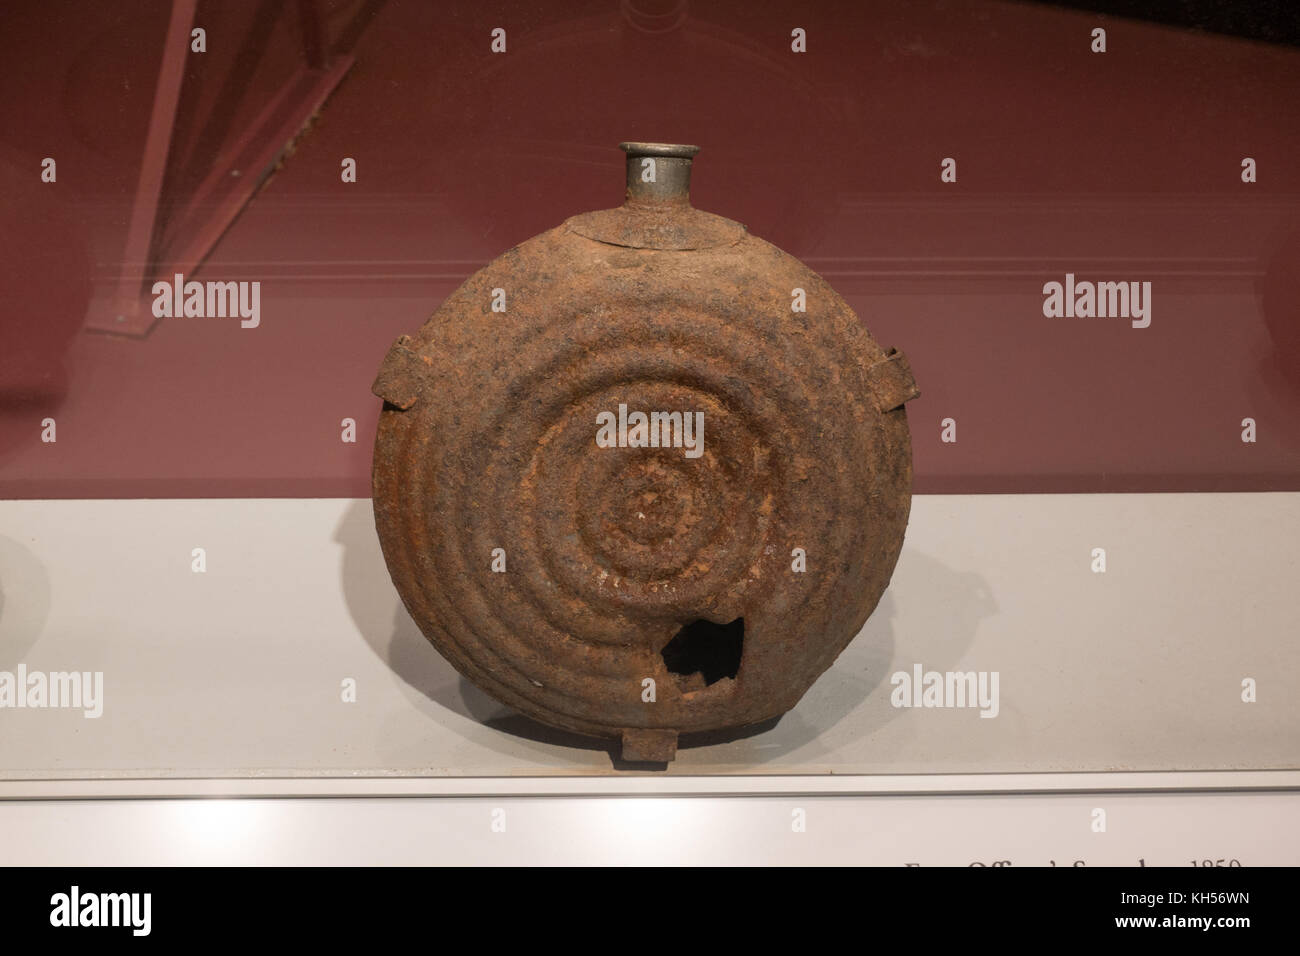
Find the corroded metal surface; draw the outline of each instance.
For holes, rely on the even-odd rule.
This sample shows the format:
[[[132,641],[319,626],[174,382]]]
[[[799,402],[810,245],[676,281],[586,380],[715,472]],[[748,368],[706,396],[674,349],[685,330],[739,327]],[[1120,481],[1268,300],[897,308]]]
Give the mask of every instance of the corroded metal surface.
[[[859,631],[888,584],[901,547],[910,505],[911,455],[904,403],[918,393],[902,353],[883,351],[826,281],[737,223],[691,208],[687,191],[694,148],[627,143],[629,199],[621,209],[579,215],[509,251],[470,278],[419,331],[393,345],[373,389],[385,400],[375,453],[373,487],[376,522],[390,572],[409,612],[432,643],[470,680],[504,703],[547,724],[594,736],[622,738],[628,759],[671,760],[678,733],[748,726],[787,712]],[[626,410],[703,413],[698,457],[685,447],[601,447],[597,442],[599,415]],[[802,288],[807,311],[791,306]],[[694,621],[726,626],[699,632]]]

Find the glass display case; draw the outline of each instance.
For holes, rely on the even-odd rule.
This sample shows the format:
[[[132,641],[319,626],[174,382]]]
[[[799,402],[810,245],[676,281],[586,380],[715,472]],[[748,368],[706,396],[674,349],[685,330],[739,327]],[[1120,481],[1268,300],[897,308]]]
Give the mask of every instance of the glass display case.
[[[406,4],[351,0],[259,4],[153,0],[124,4],[11,3],[0,43],[6,76],[0,154],[0,795],[12,799],[8,827],[47,798],[199,795],[502,798],[620,795],[831,799],[872,795],[1132,791],[1292,791],[1300,782],[1300,194],[1299,52],[1285,13],[1158,20],[1139,4],[820,3],[797,7],[673,0]],[[690,199],[801,260],[838,293],[882,346],[905,349],[920,395],[906,404],[913,468],[910,520],[890,585],[857,636],[788,714],[740,732],[685,734],[670,765],[628,764],[614,742],[537,724],[470,683],[429,644],[393,587],[375,528],[370,472],[383,401],[370,391],[384,356],[484,264],[571,216],[624,200],[623,140],[698,144]],[[1300,860],[1294,824],[1245,839],[1256,862]],[[1268,795],[1267,821],[1295,811],[1290,793]]]

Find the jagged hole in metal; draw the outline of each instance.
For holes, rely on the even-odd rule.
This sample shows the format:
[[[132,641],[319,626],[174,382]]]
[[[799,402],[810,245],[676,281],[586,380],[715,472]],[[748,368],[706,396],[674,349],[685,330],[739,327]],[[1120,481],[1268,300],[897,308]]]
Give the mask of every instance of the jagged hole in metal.
[[[662,654],[667,670],[676,676],[680,685],[687,691],[714,684],[725,678],[734,679],[738,673],[743,653],[744,618],[739,618],[727,624],[719,624],[706,620],[695,620],[681,629],[663,649]]]

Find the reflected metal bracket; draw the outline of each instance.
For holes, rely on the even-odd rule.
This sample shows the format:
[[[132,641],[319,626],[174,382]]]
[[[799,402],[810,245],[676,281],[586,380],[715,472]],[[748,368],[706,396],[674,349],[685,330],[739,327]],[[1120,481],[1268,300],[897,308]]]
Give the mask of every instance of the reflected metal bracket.
[[[197,0],[173,0],[156,91],[116,289],[109,312],[89,315],[86,329],[139,337],[147,335],[157,321],[144,285],[155,277],[171,282],[175,273],[191,275],[201,264],[355,62],[351,55],[329,58],[316,0],[298,0],[305,64],[274,96],[251,126],[223,150],[191,198],[175,218],[176,225],[164,248],[158,211],[187,59]]]

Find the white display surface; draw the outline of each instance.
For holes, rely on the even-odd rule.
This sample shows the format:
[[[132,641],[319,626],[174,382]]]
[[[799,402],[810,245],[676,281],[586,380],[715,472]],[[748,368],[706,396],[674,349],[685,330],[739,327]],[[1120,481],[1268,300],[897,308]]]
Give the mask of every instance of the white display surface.
[[[972,796],[557,798],[430,798],[66,801],[0,801],[0,863],[7,865],[244,865],[595,864],[862,865],[1163,866],[1300,864],[1300,793],[1173,794],[1005,795]],[[1161,888],[1179,889],[1176,876]]]
[[[1300,494],[922,496],[915,499],[904,549],[890,589],[860,635],[793,711],[763,734],[681,750],[664,776],[720,774],[965,774],[1054,772],[1296,770],[1300,757]],[[28,781],[95,778],[619,775],[606,748],[516,717],[463,680],[425,641],[400,604],[380,555],[368,499],[0,501],[0,672],[103,672],[103,713],[95,719],[71,708],[0,708],[0,773],[8,796],[22,796]],[[895,708],[890,676],[922,670],[998,672],[998,716],[984,719],[976,708]],[[1093,572],[1095,547],[1106,549],[1106,572]],[[207,571],[192,571],[195,548],[202,548]],[[1255,702],[1243,701],[1243,681],[1254,681]],[[344,701],[348,680],[355,681],[356,702]]]

